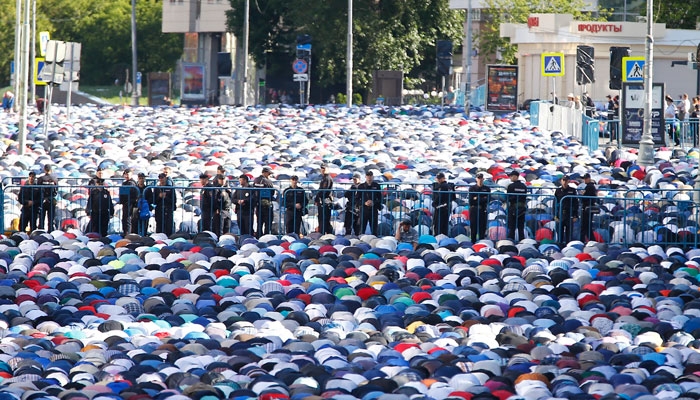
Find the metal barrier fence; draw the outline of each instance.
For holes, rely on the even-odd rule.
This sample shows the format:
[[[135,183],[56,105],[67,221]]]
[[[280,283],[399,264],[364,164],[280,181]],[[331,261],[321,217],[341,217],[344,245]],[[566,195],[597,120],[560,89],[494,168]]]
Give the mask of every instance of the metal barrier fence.
[[[449,213],[432,204],[435,196],[429,188],[419,191],[413,189],[351,190],[347,188],[333,189],[327,197],[317,190],[305,188],[279,190],[241,187],[148,186],[133,194],[118,186],[103,187],[58,186],[54,196],[44,196],[45,186],[9,185],[3,188],[5,230],[9,232],[36,228],[45,229],[65,229],[76,228],[86,232],[103,230],[106,234],[123,234],[126,229],[138,234],[211,231],[218,233],[250,234],[254,235],[296,233],[303,235],[313,232],[360,235],[370,233],[380,236],[394,235],[401,220],[410,220],[419,235],[443,233],[451,237],[464,235],[473,240],[489,239],[495,241],[505,239],[522,240],[523,236],[539,241],[563,242],[589,239],[609,243],[697,247],[700,240],[698,233],[700,206],[693,201],[693,191],[658,190],[609,191],[606,197],[570,196],[557,201],[553,189],[532,188],[527,195],[508,194],[503,187],[491,186],[491,192],[477,196],[467,191],[440,192],[449,196]],[[142,209],[141,198],[148,199],[144,218]],[[106,192],[110,200],[102,202]]]

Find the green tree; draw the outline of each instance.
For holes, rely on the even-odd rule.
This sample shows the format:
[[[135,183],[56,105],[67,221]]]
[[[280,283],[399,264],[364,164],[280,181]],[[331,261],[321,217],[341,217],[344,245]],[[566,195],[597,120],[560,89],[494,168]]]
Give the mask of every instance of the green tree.
[[[482,28],[480,33],[474,38],[475,46],[481,54],[490,55],[489,63],[497,61],[496,54],[500,52],[500,60],[505,63],[514,63],[518,46],[510,44],[509,39],[500,37],[500,24],[505,23],[526,23],[529,15],[533,13],[549,13],[572,14],[574,19],[585,20],[604,20],[609,13],[606,9],[600,9],[595,12],[582,11],[587,9],[587,4],[582,0],[485,0],[486,9],[481,12],[485,17],[487,22]]]
[[[696,23],[700,21],[700,7],[697,2],[674,0],[670,0],[660,1],[658,0],[654,2],[654,19],[657,23],[661,22],[666,23],[668,28],[679,29],[696,29]],[[642,11],[642,15],[646,15],[646,6]]]
[[[92,84],[109,84],[118,76],[122,76],[125,68],[131,68],[131,0],[72,0],[68,2],[60,0],[37,0],[37,31],[49,31],[53,40],[81,42],[81,83]],[[139,69],[144,72],[157,71],[172,71],[182,52],[183,36],[176,34],[165,34],[161,33],[162,17],[162,0],[137,0],[137,44]],[[9,65],[14,56],[15,1],[9,1],[6,7],[0,7],[0,39],[0,61],[0,82],[9,83]]]
[[[458,49],[461,43],[464,12],[449,9],[448,0],[354,0],[353,8],[353,88],[363,90],[369,87],[373,70],[401,70],[415,82],[435,79],[435,44],[438,39],[452,40]],[[267,63],[268,67],[278,61],[285,63],[283,71],[289,71],[289,63],[294,56],[297,33],[312,35],[312,73],[321,85],[330,86],[344,84],[346,75],[347,13],[348,0],[297,0],[293,2],[278,0],[259,0],[251,3],[250,14],[250,53],[259,65]],[[228,15],[228,28],[238,36],[242,35],[244,0],[231,0],[232,10]],[[277,54],[280,58],[270,59],[270,54]]]

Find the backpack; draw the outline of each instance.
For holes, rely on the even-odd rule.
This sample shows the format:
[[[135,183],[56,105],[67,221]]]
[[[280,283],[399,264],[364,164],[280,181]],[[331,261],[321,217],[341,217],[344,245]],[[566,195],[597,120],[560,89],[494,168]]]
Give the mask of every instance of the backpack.
[[[137,205],[139,218],[143,220],[148,219],[151,217],[150,205],[149,205],[147,200],[143,197],[142,197],[138,200]]]

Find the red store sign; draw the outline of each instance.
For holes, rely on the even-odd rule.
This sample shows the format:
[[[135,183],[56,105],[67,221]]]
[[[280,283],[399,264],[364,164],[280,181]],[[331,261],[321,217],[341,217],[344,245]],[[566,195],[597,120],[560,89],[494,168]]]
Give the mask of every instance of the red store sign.
[[[578,32],[591,33],[618,33],[622,32],[622,24],[608,23],[580,23],[576,25]]]

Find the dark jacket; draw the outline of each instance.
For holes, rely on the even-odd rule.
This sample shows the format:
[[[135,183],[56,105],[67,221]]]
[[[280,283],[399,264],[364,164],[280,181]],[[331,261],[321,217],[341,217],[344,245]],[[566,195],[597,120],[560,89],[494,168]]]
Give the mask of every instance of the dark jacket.
[[[485,185],[481,186],[481,187],[475,184],[469,188],[469,205],[470,209],[473,208],[486,213],[489,199],[489,195],[491,191],[489,187]]]
[[[114,216],[114,208],[111,196],[108,190],[101,186],[92,189],[89,196],[86,207],[87,214],[92,215],[105,215]]]
[[[307,205],[307,198],[305,190],[300,187],[295,188],[289,187],[283,191],[284,205],[287,211],[292,211],[296,210],[296,205],[297,203],[301,204],[301,212],[306,209]]]
[[[358,187],[358,204],[362,205],[366,209],[371,208],[375,211],[379,211],[381,208],[383,196],[379,185],[376,181],[372,181],[371,185],[366,182],[361,183]],[[367,207],[364,203],[368,200],[372,200],[372,207]]]
[[[128,206],[135,207],[137,203],[139,196],[139,190],[136,183],[133,179],[129,179],[124,181],[121,186],[119,192],[119,203],[124,206]]]
[[[560,212],[564,218],[573,217],[578,217],[578,205],[577,191],[573,188],[568,186],[566,187],[560,187],[556,189],[555,194],[556,202],[556,206],[562,208],[555,211],[557,211],[555,215],[559,215]]]

